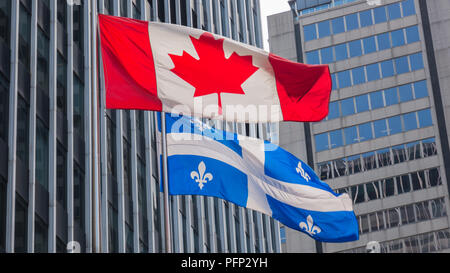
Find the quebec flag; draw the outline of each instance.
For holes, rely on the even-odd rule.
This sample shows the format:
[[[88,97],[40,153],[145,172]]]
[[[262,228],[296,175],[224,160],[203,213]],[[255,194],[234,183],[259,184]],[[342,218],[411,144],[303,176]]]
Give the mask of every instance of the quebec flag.
[[[312,169],[303,162],[285,150],[269,142],[253,138],[242,137],[235,134],[212,128],[198,119],[185,116],[173,117],[166,113],[168,170],[169,186],[169,195],[201,195],[221,198],[243,207],[255,210],[268,215],[291,228],[305,233],[317,241],[328,242],[345,242],[359,240],[358,225],[353,209],[351,200],[347,194],[338,195],[325,183],[321,181]]]

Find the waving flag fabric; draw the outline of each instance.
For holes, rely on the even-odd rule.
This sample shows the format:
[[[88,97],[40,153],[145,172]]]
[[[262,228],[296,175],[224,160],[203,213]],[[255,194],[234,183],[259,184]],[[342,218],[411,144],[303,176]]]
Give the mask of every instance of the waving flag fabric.
[[[212,196],[224,199],[243,207],[255,210],[271,216],[290,228],[304,232],[316,240],[326,242],[343,242],[358,240],[358,225],[352,207],[352,202],[347,194],[338,195],[325,183],[321,181],[311,168],[290,153],[277,146],[266,141],[242,137],[210,127],[196,118],[182,117],[172,118],[167,113],[167,148],[168,152],[169,194],[174,195],[197,195]]]
[[[99,14],[99,28],[106,92],[106,107],[112,109],[137,109],[169,112],[180,105],[184,107],[183,113],[198,116],[242,122],[252,121],[256,122],[299,121],[321,121],[328,113],[328,107],[332,84],[328,65],[307,65],[293,62],[266,52],[258,48],[200,30],[177,25],[142,21]]]

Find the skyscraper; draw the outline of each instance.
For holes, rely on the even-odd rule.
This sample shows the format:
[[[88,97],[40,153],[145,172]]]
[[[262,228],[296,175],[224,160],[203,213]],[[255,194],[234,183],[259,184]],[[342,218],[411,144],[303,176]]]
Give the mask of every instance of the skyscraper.
[[[448,127],[450,118],[446,99],[450,91],[449,71],[450,51],[449,42],[450,6],[448,1],[401,0],[359,1],[354,0],[342,1],[335,0],[319,1],[298,0],[289,2],[292,10],[269,17],[270,48],[273,53],[298,61],[310,64],[328,64],[332,73],[333,87],[328,118],[319,123],[303,124],[280,124],[280,144],[313,166],[320,177],[339,193],[348,193],[352,198],[359,225],[360,239],[355,242],[340,244],[316,244],[305,236],[282,227],[281,235],[284,251],[293,252],[365,252],[365,245],[371,241],[379,241],[383,252],[450,252],[449,207],[450,178]]]
[[[96,1],[76,0],[1,0],[0,8],[0,252],[65,252],[68,246],[82,252],[165,252],[162,200],[160,189],[161,176],[158,159],[154,113],[141,111],[113,111],[103,109],[101,68],[96,45],[97,33],[91,28],[96,19],[92,11],[137,19],[180,24],[213,32],[262,48],[259,0],[227,0],[100,0]],[[191,196],[170,198],[173,247],[174,252],[280,252],[278,223],[264,215],[238,207],[219,199]],[[270,125],[247,126],[240,124],[227,124],[227,128],[271,139]]]

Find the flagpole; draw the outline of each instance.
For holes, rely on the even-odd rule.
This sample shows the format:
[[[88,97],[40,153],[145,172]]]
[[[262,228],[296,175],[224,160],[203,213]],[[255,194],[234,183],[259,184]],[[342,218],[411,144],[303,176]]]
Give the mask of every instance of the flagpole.
[[[172,247],[170,219],[169,199],[168,186],[168,181],[167,158],[167,148],[166,119],[165,112],[161,112],[161,135],[162,151],[162,155],[163,177],[164,203],[164,205],[165,237],[166,253],[172,253]]]

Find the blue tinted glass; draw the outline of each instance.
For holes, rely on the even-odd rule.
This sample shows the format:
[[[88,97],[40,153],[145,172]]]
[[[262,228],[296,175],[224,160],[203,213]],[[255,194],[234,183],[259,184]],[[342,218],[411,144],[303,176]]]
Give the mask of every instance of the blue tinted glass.
[[[354,14],[352,14],[345,16],[346,25],[347,29],[347,31],[353,30],[359,28],[358,17],[356,13]]]
[[[372,81],[380,79],[380,74],[379,67],[378,63],[374,63],[376,64],[367,65],[366,67],[367,73],[367,78],[369,82]]]
[[[355,41],[349,42],[349,47],[350,57],[355,57],[360,56],[362,55],[362,51],[361,40],[357,40]]]
[[[368,95],[360,95],[362,96],[357,96],[355,100],[356,102],[356,108],[358,113],[365,112],[365,111],[369,111],[369,106]]]
[[[381,67],[382,77],[384,78],[392,76],[394,76],[394,68],[393,61],[391,60],[386,60],[388,61],[381,62]]]
[[[428,95],[428,93],[426,81],[422,81],[414,83],[414,88],[415,98],[417,99],[425,97],[429,96]]]
[[[384,120],[378,120],[373,122],[374,126],[375,139],[376,138],[383,137],[388,135],[387,127],[386,124],[386,120],[382,119]]]
[[[304,26],[304,31],[305,41],[308,41],[317,39],[316,26],[316,24],[312,24],[310,25]]]
[[[401,118],[400,116],[396,116],[388,119],[388,122],[390,135],[395,135],[393,134],[401,133],[402,131],[402,127]]]
[[[412,88],[411,84],[406,84],[408,85],[399,86],[399,92],[400,102],[404,102],[408,101],[413,100],[413,95]]]
[[[336,90],[337,88],[337,83],[336,74],[331,74],[332,84],[332,90]]]
[[[344,23],[344,19],[343,17],[339,17],[334,19],[330,22],[332,23],[333,34],[336,34],[341,33],[345,31]]]
[[[409,72],[409,67],[408,60],[407,56],[403,57],[402,57],[395,59],[395,62],[396,74],[401,74]]]
[[[411,71],[419,70],[424,68],[423,57],[422,58],[422,53],[418,53],[410,56],[411,67]]]
[[[418,33],[418,28],[417,26],[413,26],[405,29],[406,33],[407,41],[408,44],[420,41],[419,32]]]
[[[355,127],[344,128],[345,142],[345,144],[348,145],[353,144],[359,142],[358,139],[357,132],[357,128]]]
[[[318,152],[322,151],[327,150],[329,149],[328,138],[328,133],[324,133],[324,134],[315,135],[315,141],[316,151]]]
[[[375,37],[371,36],[373,37],[370,37],[363,39],[364,50],[364,54],[368,54],[376,51],[376,48]]]
[[[328,120],[334,119],[339,117],[340,116],[339,109],[339,102],[331,102],[329,105],[329,109]]]
[[[404,34],[402,29],[400,30],[393,31],[391,32],[392,42],[392,46],[394,47],[401,46],[405,44]]]
[[[383,50],[391,48],[390,37],[389,38],[389,33],[385,33],[383,34],[377,35],[378,47],[380,51]]]
[[[320,38],[321,38],[331,35],[330,25],[330,21],[326,20],[328,21],[324,21],[317,24],[318,26],[319,39]]]
[[[335,48],[336,61],[338,61],[343,60],[348,58],[347,48],[347,44],[339,44],[341,45],[336,45]]]
[[[418,128],[417,123],[416,113],[414,112],[412,113],[410,113],[403,115],[403,119],[405,128],[405,131],[408,131],[413,130]]]
[[[347,70],[347,71],[338,72],[337,75],[339,84],[339,88],[345,88],[351,86],[350,73],[351,72]]]
[[[401,17],[400,6],[400,4],[399,3],[395,3],[387,6],[388,10],[389,19],[392,20],[397,19]]]
[[[372,110],[385,107],[384,106],[383,93],[383,91],[379,91],[371,93],[370,94],[370,98],[371,108]]]
[[[359,128],[359,132],[360,142],[366,141],[371,139],[373,138],[372,127],[371,123],[366,123],[358,126]]]
[[[330,137],[331,149],[332,149],[343,146],[343,141],[342,130],[338,130],[330,132]]]
[[[385,94],[386,106],[395,105],[393,104],[398,104],[397,88],[392,88],[384,91]]]
[[[320,64],[319,55],[319,51],[317,50],[315,51],[308,52],[306,53],[307,63],[310,64]]]
[[[426,109],[418,112],[419,124],[420,128],[428,127],[433,125],[430,109]]]
[[[365,67],[358,67],[353,69],[352,70],[353,84],[355,85],[365,83],[366,81],[365,73],[364,68]]]
[[[324,48],[320,50],[321,59],[321,63],[324,64],[328,64],[334,62],[333,52],[332,47],[327,47],[329,48]]]
[[[403,15],[404,17],[416,14],[414,3],[414,0],[406,0],[402,2]]]
[[[351,115],[355,113],[354,101],[353,98],[349,98],[341,101],[342,116],[346,116]]]
[[[361,27],[365,27],[368,26],[373,25],[372,14],[371,10],[367,10],[359,13],[360,17]]]
[[[385,6],[383,6],[374,9],[374,14],[375,24],[376,24],[388,21],[387,20],[386,11]]]

